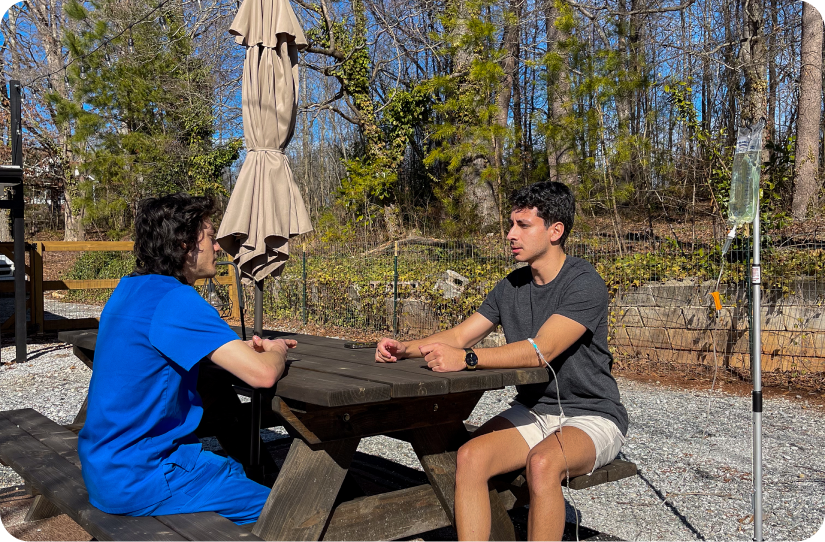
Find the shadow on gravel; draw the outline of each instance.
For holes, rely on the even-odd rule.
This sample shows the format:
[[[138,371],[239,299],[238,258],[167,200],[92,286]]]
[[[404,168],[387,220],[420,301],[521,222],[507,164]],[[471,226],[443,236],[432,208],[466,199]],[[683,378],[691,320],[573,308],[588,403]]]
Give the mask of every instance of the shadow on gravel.
[[[61,344],[40,350],[28,356],[27,357],[27,362],[37,358],[47,354],[62,350],[71,350],[71,345]]]
[[[681,522],[681,523],[695,535],[698,540],[706,540],[702,533],[696,529],[686,517],[668,500],[665,504]],[[640,479],[658,496],[661,501],[666,501],[666,496],[645,476],[643,468],[639,466],[637,474]],[[623,453],[618,454],[623,459],[627,459]]]

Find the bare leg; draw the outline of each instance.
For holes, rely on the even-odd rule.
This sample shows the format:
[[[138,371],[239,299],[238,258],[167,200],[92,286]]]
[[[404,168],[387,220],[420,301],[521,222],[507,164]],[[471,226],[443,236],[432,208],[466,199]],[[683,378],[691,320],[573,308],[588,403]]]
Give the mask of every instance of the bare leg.
[[[489,540],[491,527],[491,515],[488,482],[491,477],[525,467],[529,449],[526,442],[516,428],[507,419],[495,417],[482,426],[470,441],[460,448],[457,455],[455,504],[456,525],[459,540]]]
[[[526,461],[527,471],[527,478],[530,494],[530,505],[528,519],[528,540],[561,540],[565,522],[565,501],[563,496],[561,483],[567,475],[568,469],[570,477],[586,474],[592,470],[596,456],[595,447],[589,436],[583,431],[574,427],[563,427],[561,432],[556,432],[545,439],[530,451]]]

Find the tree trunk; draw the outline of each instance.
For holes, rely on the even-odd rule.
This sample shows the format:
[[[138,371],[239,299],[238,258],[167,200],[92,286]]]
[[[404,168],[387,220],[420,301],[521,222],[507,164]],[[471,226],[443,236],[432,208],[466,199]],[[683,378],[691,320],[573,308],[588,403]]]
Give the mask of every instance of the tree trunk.
[[[489,182],[481,180],[481,171],[487,167],[487,158],[477,157],[469,164],[463,167],[461,171],[461,176],[465,186],[464,198],[475,210],[478,222],[482,229],[488,228],[493,225],[499,223],[498,216],[500,215],[495,187]]]
[[[19,69],[19,57],[16,41],[16,28],[19,9],[13,5],[9,9],[7,19],[8,36],[0,49],[0,73],[9,74],[11,80],[17,76],[16,70]],[[2,81],[2,91],[0,91],[0,99],[3,103],[4,110],[0,113],[3,127],[0,127],[0,135],[3,141],[11,141],[10,117],[8,113],[8,98],[6,81]],[[10,226],[10,209],[0,209],[0,242],[12,242]],[[0,199],[7,199],[11,197],[11,191],[6,189],[0,189]],[[6,49],[11,51],[11,62],[7,68],[5,64]],[[10,143],[8,150],[10,157]]]
[[[69,89],[62,76],[66,67],[63,52],[62,41],[64,37],[66,21],[64,21],[62,11],[54,0],[33,0],[27,3],[31,9],[33,20],[43,44],[48,72],[58,74],[51,78],[52,89],[64,99],[68,99]],[[56,136],[56,147],[60,149],[59,158],[62,162],[64,198],[64,216],[65,222],[64,241],[85,241],[85,230],[82,223],[82,209],[76,209],[77,205],[73,205],[76,187],[76,182],[73,173],[73,153],[69,141],[70,134],[67,126],[58,126]]]
[[[770,0],[770,7],[771,30],[769,34],[768,49],[768,57],[769,61],[768,70],[769,85],[768,108],[767,128],[772,141],[776,141],[777,133],[775,123],[777,100],[777,95],[779,84],[776,66],[777,49],[776,45],[779,26],[778,17],[778,0]]]
[[[726,84],[724,85],[727,95],[727,110],[722,115],[726,122],[726,134],[727,138],[726,145],[731,146],[735,144],[737,132],[736,130],[737,112],[737,97],[738,79],[740,76],[738,70],[727,70],[725,78]],[[730,1],[723,7],[723,26],[725,30],[725,43],[730,44],[734,43],[733,28],[733,12],[735,8],[736,1]],[[735,61],[735,56],[732,44],[727,46],[722,49],[724,62],[728,65],[734,65]]]
[[[741,118],[744,124],[750,124],[767,115],[767,52],[763,26],[764,0],[743,0],[743,15],[744,19],[743,32],[743,41],[740,52],[744,75],[744,95]],[[763,134],[763,142],[767,143],[767,134]],[[763,151],[763,161],[766,155]]]
[[[10,242],[13,240],[11,234],[9,221],[10,221],[9,209],[2,209],[0,212],[0,242]],[[8,193],[6,189],[0,190],[0,196],[4,199],[8,199]]]
[[[475,208],[477,222],[482,230],[490,227],[498,222],[498,207],[495,189],[492,184],[481,179],[481,173],[489,164],[487,156],[465,156],[465,164],[461,170],[460,174],[465,186],[463,197],[464,203]],[[464,0],[455,0],[458,22],[454,31],[455,35],[453,39],[454,43],[459,43],[464,35],[469,32],[468,27],[468,22],[471,16]],[[473,60],[473,52],[471,47],[464,46],[457,49],[453,59],[453,73],[468,74]],[[461,83],[462,93],[469,92],[476,92],[468,82]]]
[[[511,0],[506,14],[502,37],[502,45],[505,55],[501,62],[503,73],[496,99],[497,112],[495,122],[501,131],[494,139],[494,162],[497,172],[496,200],[498,204],[498,220],[502,237],[504,237],[503,218],[504,209],[501,208],[501,197],[503,189],[504,167],[504,154],[505,138],[501,132],[506,132],[508,125],[511,100],[516,82],[517,63],[520,33],[519,18],[519,3],[515,0]]]
[[[570,92],[569,69],[566,52],[560,49],[559,43],[569,38],[568,34],[557,27],[555,23],[560,15],[560,11],[553,0],[548,0],[546,11],[547,15],[545,20],[547,39],[547,51],[558,55],[565,60],[557,73],[549,74],[547,89],[549,104],[549,115],[548,122],[555,137],[547,137],[547,156],[550,178],[573,187],[578,186],[578,177],[572,166],[574,160],[572,136],[565,133],[563,125],[564,121],[570,114]]]
[[[818,191],[820,187],[819,170],[819,151],[820,139],[819,129],[823,87],[822,78],[823,20],[815,7],[807,2],[803,2],[800,85],[799,97],[793,202],[791,207],[794,221],[805,219],[810,205],[816,208]]]
[[[632,72],[631,49],[629,34],[630,18],[627,14],[629,10],[626,4],[626,0],[622,0],[619,4],[621,13],[617,17],[620,29],[618,37],[617,51],[621,58],[620,65],[624,67],[624,71],[625,77],[630,76]],[[632,93],[626,89],[620,88],[615,98],[615,104],[619,135],[627,133],[630,119],[630,114],[632,97]]]
[[[83,222],[83,210],[76,207],[80,207],[74,203],[73,191],[72,187],[67,186],[64,190],[63,217],[64,215],[64,241],[85,241],[85,228]],[[66,177],[72,176],[70,172]]]

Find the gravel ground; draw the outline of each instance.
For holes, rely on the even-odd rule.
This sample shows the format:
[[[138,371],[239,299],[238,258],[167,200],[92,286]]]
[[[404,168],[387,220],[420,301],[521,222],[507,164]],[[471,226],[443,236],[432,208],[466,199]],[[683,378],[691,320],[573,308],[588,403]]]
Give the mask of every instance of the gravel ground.
[[[716,392],[683,390],[619,379],[619,386],[632,423],[622,455],[639,466],[640,476],[568,494],[568,519],[584,526],[628,540],[749,540],[753,535],[751,496],[752,415],[750,397]],[[763,429],[764,539],[769,540],[805,540],[817,534],[825,539],[825,458],[821,445],[825,435],[825,410],[802,400],[770,399],[764,400]],[[71,423],[85,396],[91,373],[63,343],[29,344],[27,363],[0,365],[0,410],[32,407],[61,424]],[[381,456],[414,468],[420,468],[410,445],[387,437],[364,438],[358,451]],[[479,425],[507,407],[515,389],[509,388],[487,393],[469,420]],[[0,467],[0,488],[21,484],[21,480],[10,468]],[[14,357],[13,344],[0,349],[0,359],[7,361]],[[268,439],[280,437],[280,431],[268,431]]]

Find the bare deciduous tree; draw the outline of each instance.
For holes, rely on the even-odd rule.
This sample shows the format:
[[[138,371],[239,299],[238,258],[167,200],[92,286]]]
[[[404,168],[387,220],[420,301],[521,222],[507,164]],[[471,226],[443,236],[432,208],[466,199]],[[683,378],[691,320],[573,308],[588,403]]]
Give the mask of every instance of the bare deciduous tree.
[[[801,52],[801,70],[799,78],[799,99],[796,150],[792,212],[794,220],[805,220],[810,205],[816,207],[818,190],[821,186],[821,179],[819,175],[820,118],[822,101],[823,21],[817,9],[808,2],[804,2],[803,8]]]

